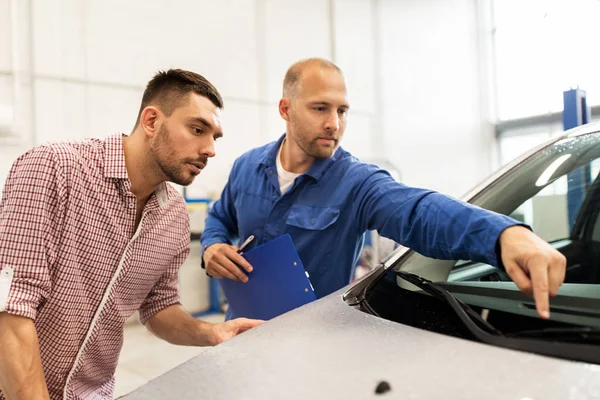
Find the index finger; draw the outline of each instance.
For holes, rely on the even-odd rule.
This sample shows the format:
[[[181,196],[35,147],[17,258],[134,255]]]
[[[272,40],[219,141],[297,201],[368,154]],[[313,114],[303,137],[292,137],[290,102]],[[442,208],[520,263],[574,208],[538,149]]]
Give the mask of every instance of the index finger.
[[[244,269],[248,272],[252,272],[253,268],[250,263],[235,250],[232,249],[230,254],[228,255],[230,259],[231,260],[238,265]]]
[[[248,278],[241,268],[231,260],[227,258],[222,264],[228,272],[235,276],[238,279],[243,282],[247,282]]]
[[[549,297],[548,274],[548,267],[547,262],[543,259],[539,259],[534,261],[529,269],[533,288],[533,293],[538,313],[542,318],[547,319],[550,317],[549,308]]]

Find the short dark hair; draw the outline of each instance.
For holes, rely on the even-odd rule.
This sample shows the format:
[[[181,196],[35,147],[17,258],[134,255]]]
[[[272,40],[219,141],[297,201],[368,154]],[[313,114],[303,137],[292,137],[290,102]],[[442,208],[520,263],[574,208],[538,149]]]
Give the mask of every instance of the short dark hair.
[[[142,111],[148,106],[154,103],[158,106],[165,115],[170,116],[176,108],[180,106],[182,102],[190,92],[194,92],[210,100],[219,109],[223,109],[223,100],[217,89],[205,78],[201,75],[193,72],[180,69],[168,69],[170,70],[157,72],[147,85],[143,95],[141,104],[135,126],[139,124]]]
[[[307,68],[316,66],[322,68],[329,68],[335,70],[341,75],[343,75],[342,70],[332,62],[323,58],[308,58],[298,61],[291,66],[290,66],[285,75],[283,83],[283,96],[293,98],[298,94],[299,87],[301,78],[303,73]]]

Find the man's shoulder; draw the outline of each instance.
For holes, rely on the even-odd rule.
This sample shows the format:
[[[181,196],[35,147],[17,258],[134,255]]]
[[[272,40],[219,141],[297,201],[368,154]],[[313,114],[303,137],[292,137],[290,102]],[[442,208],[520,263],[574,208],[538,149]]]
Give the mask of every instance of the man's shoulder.
[[[357,174],[361,176],[367,176],[380,171],[386,173],[387,171],[374,163],[365,161],[352,154],[340,146],[336,152],[335,156],[336,160],[335,165],[351,176],[357,176]]]
[[[53,153],[56,159],[68,162],[76,161],[82,157],[88,157],[91,155],[95,155],[102,156],[104,150],[105,142],[104,140],[96,138],[83,138],[83,139],[64,141],[51,142],[37,146],[43,151],[47,151]]]
[[[278,141],[273,141],[261,146],[253,148],[245,152],[237,158],[236,163],[240,164],[251,163],[257,163],[266,158],[276,145]]]
[[[88,162],[93,160],[95,155],[101,156],[101,151],[103,147],[103,141],[99,139],[89,138],[80,140],[50,142],[41,144],[31,148],[16,159],[15,164],[21,164],[38,163],[42,167],[47,167],[51,166],[57,169],[66,169],[71,168],[83,162]]]

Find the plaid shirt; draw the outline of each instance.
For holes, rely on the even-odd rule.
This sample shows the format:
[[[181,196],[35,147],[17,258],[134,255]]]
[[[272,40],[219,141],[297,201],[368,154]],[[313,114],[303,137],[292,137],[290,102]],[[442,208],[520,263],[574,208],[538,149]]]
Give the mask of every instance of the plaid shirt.
[[[178,291],[178,271],[189,252],[190,235],[188,214],[184,200],[171,185],[163,183],[147,201],[139,227],[135,231],[136,197],[131,192],[124,158],[122,136],[118,135],[103,140],[93,139],[77,142],[51,144],[33,148],[15,161],[4,188],[0,208],[0,269],[4,285],[0,285],[0,310],[33,319],[37,330],[46,382],[52,399],[108,399],[113,397],[115,371],[123,340],[123,323],[138,309],[143,324],[155,313],[180,302]]]

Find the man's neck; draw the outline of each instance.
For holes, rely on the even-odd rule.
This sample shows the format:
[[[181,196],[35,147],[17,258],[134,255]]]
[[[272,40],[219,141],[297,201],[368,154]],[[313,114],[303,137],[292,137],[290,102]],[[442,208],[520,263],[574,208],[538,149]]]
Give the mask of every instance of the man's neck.
[[[150,164],[151,160],[149,160],[145,148],[145,143],[142,142],[143,137],[143,133],[129,135],[123,139],[123,147],[125,158],[125,162],[128,176],[131,183],[131,191],[139,201],[146,201],[152,194],[155,190],[157,186],[164,181],[154,175],[155,166]]]
[[[314,163],[315,159],[302,150],[293,139],[288,139],[287,134],[282,144],[281,155],[280,159],[282,167],[287,171],[292,173],[301,174],[309,170]]]

